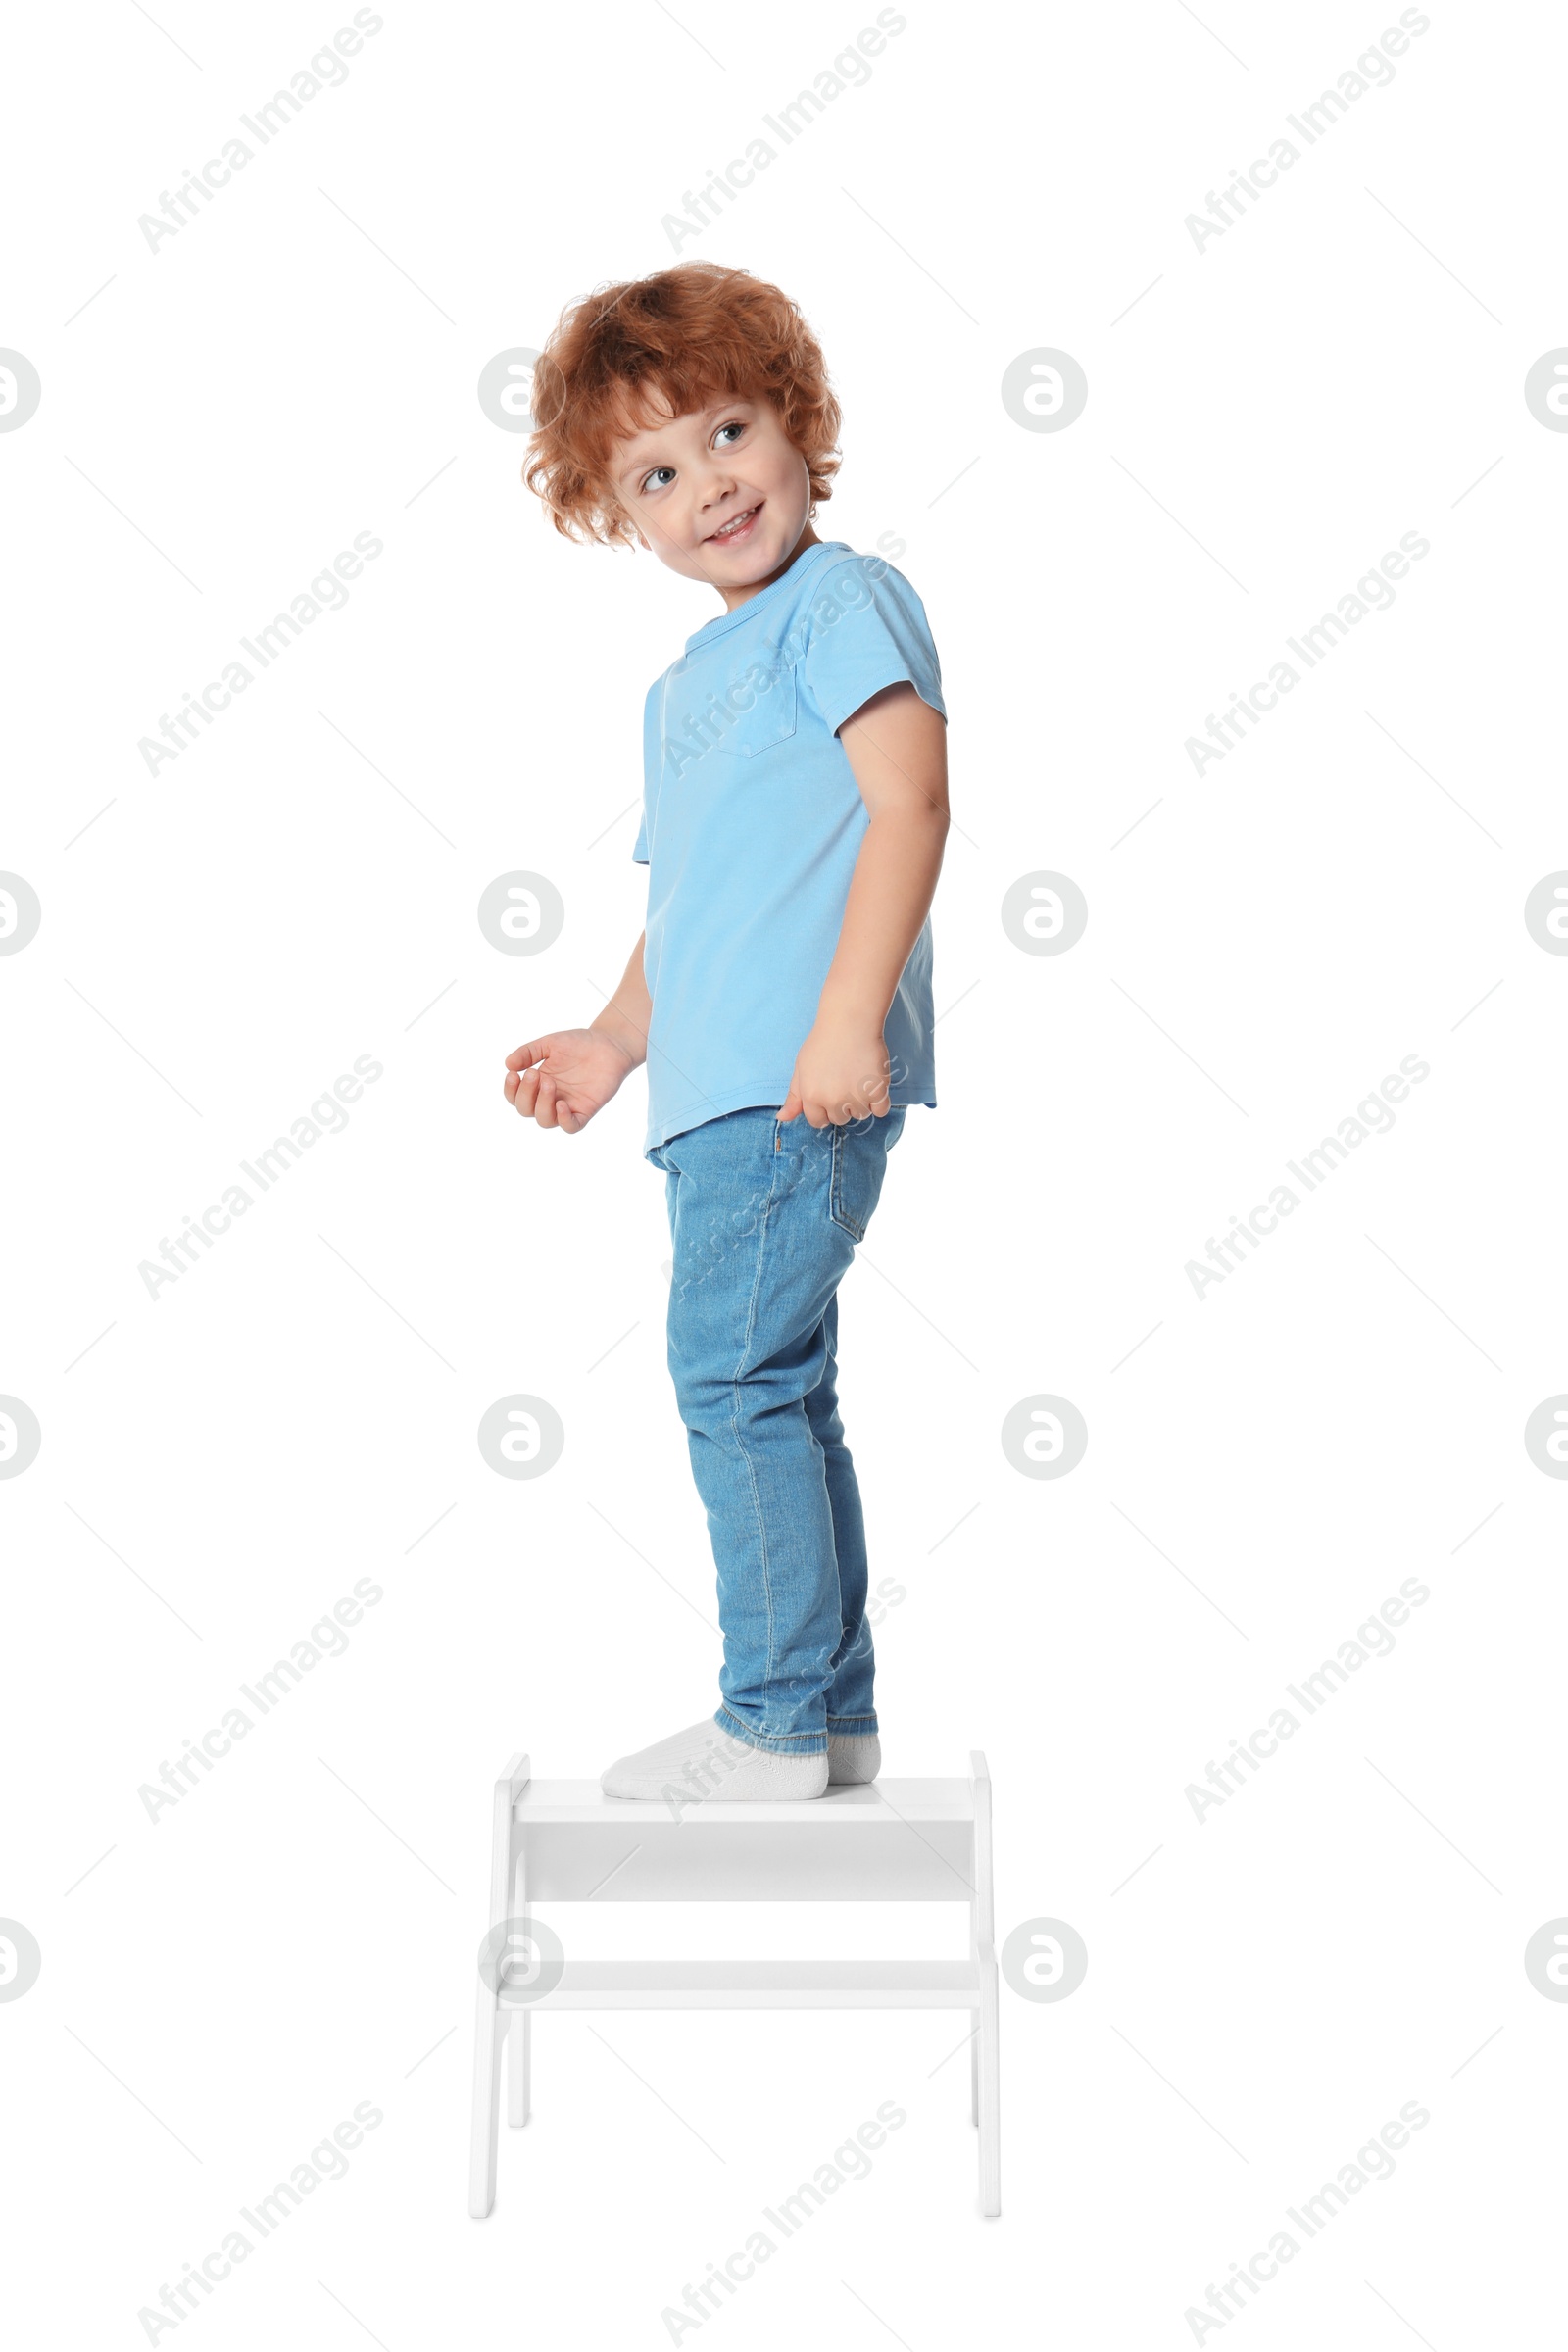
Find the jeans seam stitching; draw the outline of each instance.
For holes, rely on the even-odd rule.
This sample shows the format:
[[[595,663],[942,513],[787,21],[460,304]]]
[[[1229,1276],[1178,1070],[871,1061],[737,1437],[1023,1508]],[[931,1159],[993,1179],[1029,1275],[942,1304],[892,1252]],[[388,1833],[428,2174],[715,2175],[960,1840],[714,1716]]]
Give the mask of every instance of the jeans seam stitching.
[[[776,1174],[770,1170],[769,1198],[758,1226],[759,1244],[741,1358],[731,1379],[732,1399],[731,1426],[733,1442],[746,1469],[758,1533],[767,1628],[767,1643],[764,1681],[772,1683],[775,1661],[775,1623],[765,1518],[761,1510],[755,1469],[740,1433],[740,1381],[751,1352],[773,1200],[772,1197]]]

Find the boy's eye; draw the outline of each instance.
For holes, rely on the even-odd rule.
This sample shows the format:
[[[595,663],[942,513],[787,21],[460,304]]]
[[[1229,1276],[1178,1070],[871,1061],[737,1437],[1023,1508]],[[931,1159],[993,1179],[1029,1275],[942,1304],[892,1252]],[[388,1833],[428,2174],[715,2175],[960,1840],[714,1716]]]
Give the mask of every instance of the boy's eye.
[[[722,425],[714,436],[715,444],[724,443],[724,436],[729,434],[742,435],[746,428],[744,421],[733,420]]]
[[[674,478],[674,469],[666,466],[654,469],[646,476],[641,486],[642,493],[646,494],[650,488],[666,486],[661,477]]]

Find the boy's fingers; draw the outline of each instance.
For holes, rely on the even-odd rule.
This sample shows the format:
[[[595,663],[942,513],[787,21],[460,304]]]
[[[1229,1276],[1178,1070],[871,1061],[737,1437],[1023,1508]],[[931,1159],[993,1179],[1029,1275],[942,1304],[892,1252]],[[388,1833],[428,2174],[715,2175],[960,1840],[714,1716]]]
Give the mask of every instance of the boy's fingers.
[[[538,1081],[534,1111],[537,1123],[544,1127],[553,1127],[557,1125],[556,1107],[556,1081],[547,1074],[543,1074]]]
[[[798,1088],[793,1081],[784,1104],[778,1114],[780,1123],[790,1123],[799,1115],[803,1107],[802,1101]]]
[[[514,1072],[544,1059],[547,1050],[547,1040],[539,1040],[520,1046],[506,1057],[505,1067]]]

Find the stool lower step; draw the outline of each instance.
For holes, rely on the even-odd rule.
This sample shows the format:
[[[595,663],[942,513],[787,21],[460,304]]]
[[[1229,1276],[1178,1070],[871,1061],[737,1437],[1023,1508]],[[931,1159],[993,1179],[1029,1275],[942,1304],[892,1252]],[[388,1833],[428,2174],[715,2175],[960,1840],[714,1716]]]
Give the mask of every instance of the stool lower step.
[[[500,2003],[502,2010],[736,2008],[976,2008],[980,1999],[980,1974],[974,1961],[566,1961],[558,1984],[534,1998],[503,1987]]]

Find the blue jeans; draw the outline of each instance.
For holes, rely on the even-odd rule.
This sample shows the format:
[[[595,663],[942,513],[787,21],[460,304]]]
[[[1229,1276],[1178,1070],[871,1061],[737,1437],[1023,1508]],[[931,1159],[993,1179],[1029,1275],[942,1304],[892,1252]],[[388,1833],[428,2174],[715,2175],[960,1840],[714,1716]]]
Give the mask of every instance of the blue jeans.
[[[901,1135],[906,1111],[897,1106],[883,1118],[813,1130],[802,1116],[783,1126],[770,1108],[742,1109],[680,1134],[648,1154],[665,1174],[674,1256],[667,1330],[668,1359],[717,1569],[723,1658],[716,1724],[729,1735],[775,1753],[823,1753],[828,1733],[875,1733],[872,1640],[865,1618],[867,1560],[860,1499],[837,1398],[837,1289],[879,1200],[888,1152]]]

